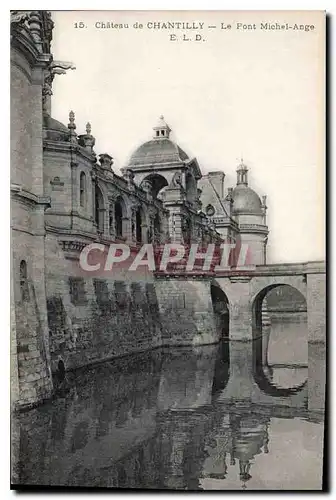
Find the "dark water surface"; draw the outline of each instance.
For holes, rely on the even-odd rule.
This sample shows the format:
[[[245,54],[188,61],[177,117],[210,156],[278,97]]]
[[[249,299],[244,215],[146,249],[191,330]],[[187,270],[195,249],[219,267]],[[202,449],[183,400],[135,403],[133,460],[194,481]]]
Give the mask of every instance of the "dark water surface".
[[[322,489],[323,431],[323,406],[314,392],[319,385],[314,378],[320,377],[324,356],[319,345],[309,349],[309,365],[314,366],[313,372],[307,368],[308,344],[304,337],[299,347],[300,325],[282,321],[273,321],[273,339],[270,343],[270,366],[256,377],[252,364],[253,352],[252,343],[233,342],[212,346],[160,349],[116,360],[74,373],[69,373],[55,400],[36,409],[23,413],[14,421],[13,466],[16,484],[175,489],[205,490],[246,489],[290,490],[297,489]],[[280,331],[284,342],[295,337],[295,347],[300,359],[292,359],[293,350],[276,348],[273,341],[283,348]]]

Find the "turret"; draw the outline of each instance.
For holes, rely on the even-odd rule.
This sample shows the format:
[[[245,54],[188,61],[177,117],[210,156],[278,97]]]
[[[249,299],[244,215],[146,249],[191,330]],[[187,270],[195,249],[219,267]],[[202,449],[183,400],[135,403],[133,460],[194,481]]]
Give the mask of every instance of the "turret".
[[[247,252],[246,265],[262,265],[266,264],[266,249],[268,230],[266,223],[266,196],[264,196],[262,202],[259,196],[248,184],[248,168],[242,158],[237,168],[237,183],[231,195],[233,201],[232,208],[232,214],[238,224],[240,236],[241,245],[247,245]]]
[[[157,123],[153,128],[154,132],[153,138],[156,139],[164,138],[169,139],[169,137],[171,130],[169,126],[164,120],[163,114],[162,116],[161,114]]]

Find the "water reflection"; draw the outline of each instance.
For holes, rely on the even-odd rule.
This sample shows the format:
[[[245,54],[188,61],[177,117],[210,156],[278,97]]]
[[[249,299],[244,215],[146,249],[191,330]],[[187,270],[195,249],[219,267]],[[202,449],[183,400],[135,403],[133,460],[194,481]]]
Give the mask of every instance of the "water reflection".
[[[251,488],[279,489],[277,478],[281,479],[284,489],[321,489],[322,446],[323,424],[322,417],[307,411],[307,388],[303,386],[279,397],[263,392],[262,387],[256,383],[251,363],[254,347],[240,342],[227,342],[218,346],[157,350],[107,363],[66,376],[67,388],[53,402],[19,415],[19,444],[16,456],[14,482],[24,484],[163,489],[230,489]]]

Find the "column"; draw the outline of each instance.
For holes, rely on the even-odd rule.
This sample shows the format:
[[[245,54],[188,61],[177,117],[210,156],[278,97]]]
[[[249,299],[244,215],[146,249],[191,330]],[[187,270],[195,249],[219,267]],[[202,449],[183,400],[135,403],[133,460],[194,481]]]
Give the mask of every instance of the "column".
[[[109,238],[109,206],[108,202],[106,202],[106,206],[100,211],[102,211],[103,223],[103,232],[105,237]]]
[[[237,340],[252,341],[252,307],[250,303],[250,289],[249,284],[250,278],[240,277],[239,276],[230,278],[230,287],[230,339]]]
[[[78,177],[77,172],[78,162],[76,161],[71,161],[71,177],[72,187],[71,191],[72,195],[72,216],[74,212],[77,213],[78,211],[79,204],[78,195]]]
[[[123,217],[122,218],[122,234],[126,241],[130,244],[133,242],[132,233],[131,218],[126,216],[125,216]]]
[[[92,209],[93,225],[96,230],[97,226],[95,218],[95,207],[96,203],[95,192],[95,181],[96,177],[94,173],[91,170],[91,177],[92,195]]]
[[[109,204],[108,213],[108,228],[109,236],[114,239],[115,239],[115,199],[109,196],[108,200]]]

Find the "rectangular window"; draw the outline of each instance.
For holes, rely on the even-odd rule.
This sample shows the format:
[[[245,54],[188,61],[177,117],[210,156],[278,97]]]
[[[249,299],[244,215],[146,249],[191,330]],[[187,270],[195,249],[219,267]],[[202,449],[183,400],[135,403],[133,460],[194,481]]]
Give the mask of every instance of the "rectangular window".
[[[111,304],[107,282],[104,280],[98,279],[94,279],[93,283],[95,292],[96,300],[98,307],[103,311],[107,311],[111,309]]]
[[[70,297],[71,301],[74,305],[78,305],[85,304],[86,302],[85,283],[83,278],[74,277],[70,277],[69,279]]]
[[[129,294],[127,290],[126,285],[125,283],[120,281],[116,281],[114,285],[115,291],[115,296],[116,304],[117,308],[123,310],[127,309],[127,308],[129,304]]]

